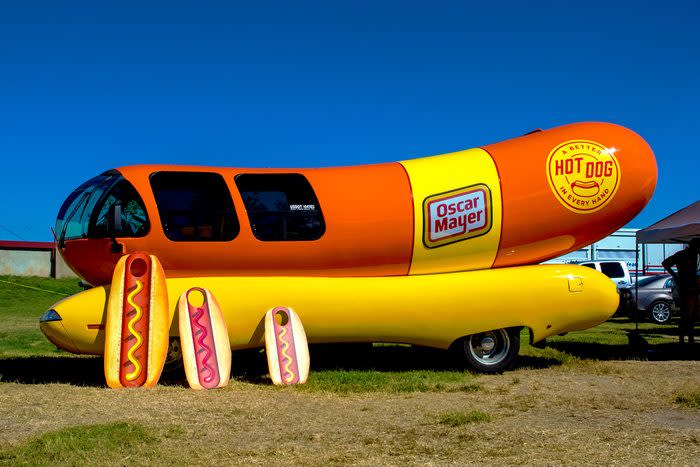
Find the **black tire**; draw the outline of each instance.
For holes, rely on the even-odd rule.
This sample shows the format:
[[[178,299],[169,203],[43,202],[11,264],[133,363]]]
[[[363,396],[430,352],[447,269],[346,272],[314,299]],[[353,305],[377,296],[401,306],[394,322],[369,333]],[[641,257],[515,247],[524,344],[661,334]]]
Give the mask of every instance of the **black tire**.
[[[459,358],[470,370],[481,373],[498,373],[511,368],[517,359],[520,345],[520,328],[509,328],[507,329],[498,329],[463,337],[456,342],[454,347]]]
[[[170,337],[167,355],[165,360],[163,369],[164,373],[172,373],[179,370],[184,366],[184,362],[183,362],[181,345],[179,337]]]
[[[648,307],[649,319],[653,322],[660,324],[664,324],[668,323],[671,317],[671,303],[665,300],[656,300]]]

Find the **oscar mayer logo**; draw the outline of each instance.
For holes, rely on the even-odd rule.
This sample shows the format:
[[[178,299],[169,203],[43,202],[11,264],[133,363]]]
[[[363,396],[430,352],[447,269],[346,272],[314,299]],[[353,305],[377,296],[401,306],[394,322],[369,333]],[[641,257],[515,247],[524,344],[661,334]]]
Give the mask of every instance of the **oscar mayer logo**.
[[[490,230],[492,223],[491,196],[490,189],[484,184],[479,184],[431,196],[424,200],[424,243],[427,248],[433,248],[453,243],[486,234]]]
[[[561,144],[550,152],[547,162],[547,174],[549,185],[559,201],[571,211],[582,214],[590,213],[600,210],[613,198],[619,185],[620,175],[619,164],[614,154],[615,148],[607,148],[593,141],[581,140],[573,140]]]

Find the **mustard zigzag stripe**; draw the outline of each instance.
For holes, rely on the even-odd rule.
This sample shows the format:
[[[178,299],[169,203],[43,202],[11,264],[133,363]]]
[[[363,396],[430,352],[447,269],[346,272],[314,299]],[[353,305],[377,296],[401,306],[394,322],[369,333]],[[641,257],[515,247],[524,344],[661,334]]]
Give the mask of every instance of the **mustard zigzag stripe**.
[[[133,381],[140,375],[141,369],[140,363],[135,359],[134,354],[140,347],[143,342],[142,336],[134,329],[133,325],[138,322],[142,315],[142,310],[137,304],[133,302],[133,298],[143,290],[143,285],[140,281],[136,281],[136,288],[128,294],[127,299],[128,304],[133,307],[136,313],[128,323],[128,328],[131,334],[135,337],[136,341],[128,351],[127,356],[128,360],[134,365],[134,371],[127,373],[125,377],[127,381]]]
[[[290,346],[288,342],[283,338],[287,333],[286,327],[282,327],[282,329],[278,337],[281,341],[283,345],[281,352],[286,361],[284,369],[289,376],[285,378],[285,382],[290,382],[295,376],[290,368],[292,363],[292,359],[287,353],[287,351]]]

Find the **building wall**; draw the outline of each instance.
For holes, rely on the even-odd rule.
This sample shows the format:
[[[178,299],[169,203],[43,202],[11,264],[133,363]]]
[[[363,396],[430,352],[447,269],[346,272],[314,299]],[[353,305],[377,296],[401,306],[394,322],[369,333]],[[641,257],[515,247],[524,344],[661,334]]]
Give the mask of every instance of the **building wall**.
[[[610,260],[625,261],[630,272],[634,272],[636,257],[635,253],[637,228],[623,228],[603,239],[584,248],[550,260],[546,263],[576,263],[595,260],[600,261]],[[638,248],[639,274],[662,273],[663,269],[660,263],[668,256],[684,248],[683,244],[639,244]]]
[[[0,275],[34,276],[50,277],[51,269],[51,251],[2,250],[1,250],[0,251]]]
[[[78,277],[66,263],[63,258],[60,254],[56,254],[55,263],[55,278],[59,279],[68,278],[76,278]]]
[[[0,249],[0,275],[32,276],[51,277],[52,273],[52,250],[47,250]],[[77,277],[69,267],[65,263],[60,255],[56,255],[55,278],[70,278]]]

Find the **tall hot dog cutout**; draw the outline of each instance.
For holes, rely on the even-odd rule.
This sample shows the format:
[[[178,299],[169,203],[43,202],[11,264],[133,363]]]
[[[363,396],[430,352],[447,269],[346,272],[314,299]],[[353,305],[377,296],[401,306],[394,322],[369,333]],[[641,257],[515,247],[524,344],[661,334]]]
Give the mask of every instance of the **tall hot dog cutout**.
[[[265,318],[265,344],[270,376],[275,385],[289,385],[305,383],[308,377],[310,362],[308,347],[305,331],[297,314],[290,308],[280,306],[267,311]]]
[[[193,389],[212,389],[226,386],[229,381],[231,369],[231,351],[227,329],[222,312],[215,298],[208,289],[194,287],[181,294],[178,307],[179,315],[179,330],[185,370],[188,382]]]
[[[134,253],[120,259],[115,269],[108,299],[104,359],[104,367],[107,384],[110,388],[131,387],[154,387],[159,380],[167,353],[169,331],[168,298],[164,272],[157,258],[143,253]]]

